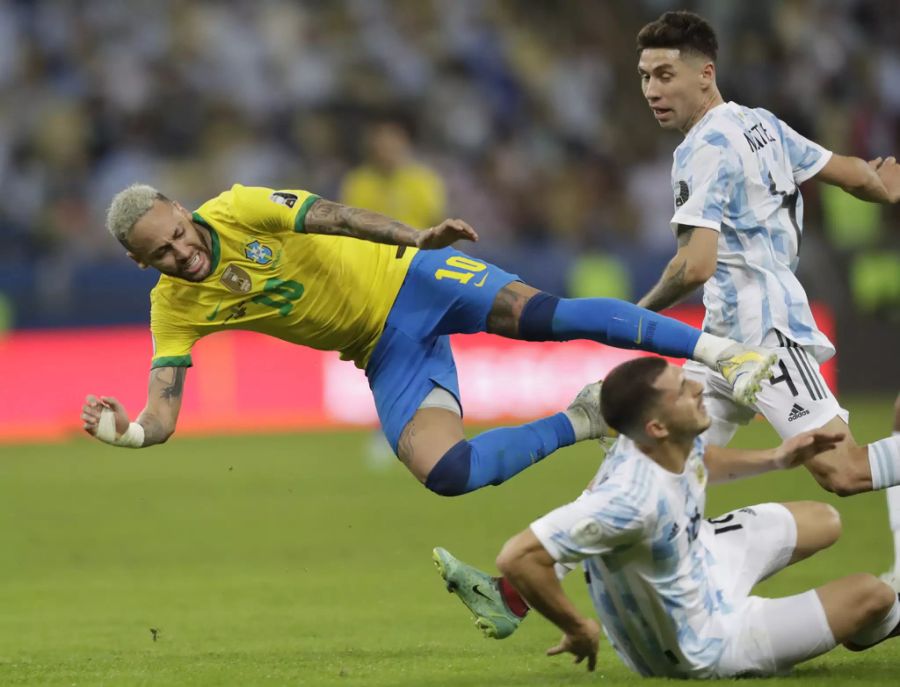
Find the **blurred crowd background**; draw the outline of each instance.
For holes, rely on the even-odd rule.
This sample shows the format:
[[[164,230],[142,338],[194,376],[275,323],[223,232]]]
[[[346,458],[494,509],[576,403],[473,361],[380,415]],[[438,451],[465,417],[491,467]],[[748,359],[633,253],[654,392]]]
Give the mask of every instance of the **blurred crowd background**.
[[[771,109],[798,130],[834,150],[868,158],[900,152],[900,2],[876,0],[639,1],[431,0],[48,1],[0,0],[0,291],[7,328],[146,322],[153,275],[136,270],[103,228],[104,211],[114,193],[133,181],[147,181],[191,209],[234,183],[306,189],[330,198],[386,212],[421,227],[452,215],[470,221],[483,241],[465,249],[501,264],[537,286],[567,295],[603,294],[637,299],[652,285],[672,253],[670,167],[680,134],[660,131],[642,99],[636,69],[635,33],[666,9],[691,8],[710,19],[719,34],[718,80],[725,99]],[[892,321],[895,336],[900,308],[900,235],[897,208],[867,205],[812,183],[804,189],[808,209],[800,270],[812,296],[829,302],[842,318]]]

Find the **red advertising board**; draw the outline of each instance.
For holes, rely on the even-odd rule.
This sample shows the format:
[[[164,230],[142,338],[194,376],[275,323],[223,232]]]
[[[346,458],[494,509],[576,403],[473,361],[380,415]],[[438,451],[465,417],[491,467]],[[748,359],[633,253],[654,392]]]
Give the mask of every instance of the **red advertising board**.
[[[194,366],[188,374],[178,433],[212,433],[376,425],[377,418],[364,373],[331,353],[324,353],[248,332],[227,332],[200,340],[193,353]],[[145,403],[151,343],[145,327],[126,328],[13,332],[0,338],[0,442],[62,439],[80,430],[80,409],[86,393],[118,397],[134,418]],[[615,365],[640,353],[582,341],[559,343],[528,343],[483,334],[452,337],[466,419],[475,422],[522,421],[556,412],[565,407],[584,384],[605,375]],[[682,320],[698,326],[704,312],[699,308],[679,308],[672,313]],[[824,307],[815,307],[816,321],[830,338],[833,334],[833,319]],[[834,358],[823,366],[823,375],[833,390],[836,385]]]

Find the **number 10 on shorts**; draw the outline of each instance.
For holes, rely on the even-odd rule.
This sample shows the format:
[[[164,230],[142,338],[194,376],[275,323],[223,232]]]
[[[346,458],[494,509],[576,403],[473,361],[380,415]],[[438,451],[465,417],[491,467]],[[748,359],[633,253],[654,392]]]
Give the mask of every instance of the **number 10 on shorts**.
[[[483,272],[486,268],[485,264],[464,256],[458,255],[450,256],[446,261],[446,265],[455,269],[446,269],[442,268],[437,270],[434,275],[437,280],[448,279],[452,279],[457,281],[462,284],[468,284],[471,279],[478,273]],[[476,288],[482,286],[484,282],[484,278],[475,284]]]

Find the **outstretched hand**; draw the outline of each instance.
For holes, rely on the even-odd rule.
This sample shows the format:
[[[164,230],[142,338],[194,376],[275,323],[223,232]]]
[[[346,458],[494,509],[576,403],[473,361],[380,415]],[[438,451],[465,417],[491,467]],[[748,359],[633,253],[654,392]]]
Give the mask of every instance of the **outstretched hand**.
[[[423,250],[433,250],[447,247],[460,240],[478,241],[478,236],[474,229],[467,223],[459,219],[448,219],[435,226],[419,232],[416,238],[416,247]]]
[[[900,168],[895,157],[891,156],[885,158],[879,157],[868,162],[871,169],[877,174],[884,186],[887,192],[889,202],[894,203],[900,201]]]
[[[564,635],[559,644],[547,650],[546,655],[552,656],[564,653],[572,653],[575,657],[574,663],[580,663],[587,659],[587,671],[594,671],[596,666],[600,631],[600,626],[596,621],[586,618],[577,632],[571,632]]]
[[[802,433],[783,442],[779,448],[775,450],[775,462],[780,468],[787,469],[797,467],[821,453],[834,449],[839,442],[843,440],[845,435],[839,432],[831,433],[814,430]]]
[[[130,421],[125,409],[115,398],[103,396],[99,397],[89,394],[86,398],[82,408],[81,418],[83,422],[83,428],[89,434],[96,437],[101,414],[104,409],[112,410],[115,414],[115,429],[117,437],[128,429]]]

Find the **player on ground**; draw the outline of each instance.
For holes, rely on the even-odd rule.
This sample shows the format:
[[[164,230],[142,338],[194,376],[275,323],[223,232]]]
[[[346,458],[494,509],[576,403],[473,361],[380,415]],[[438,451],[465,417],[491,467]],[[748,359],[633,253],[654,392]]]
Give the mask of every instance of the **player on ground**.
[[[820,430],[802,433],[767,451],[746,451],[710,446],[702,435],[712,422],[704,406],[703,385],[659,357],[630,360],[614,369],[605,379],[601,403],[604,419],[623,434],[582,497],[547,514],[507,542],[497,560],[498,567],[534,608],[565,632],[561,642],[546,653],[552,655],[569,652],[594,670],[600,629],[595,621],[582,616],[562,590],[555,567],[582,562],[594,607],[613,648],[628,667],[644,676],[708,678],[779,674],[840,644],[861,651],[900,633],[900,602],[895,591],[872,575],[856,573],[791,597],[772,599],[749,595],[755,583],[832,544],[840,536],[840,517],[831,506],[817,502],[764,503],[704,521],[705,485],[777,469],[792,468],[833,447],[843,435]]]
[[[522,426],[492,430],[467,441],[464,435],[457,379],[448,334],[484,331],[525,340],[589,339],[619,347],[636,348],[701,360],[733,381],[737,399],[751,401],[775,357],[712,335],[624,302],[607,299],[561,299],[536,290],[496,266],[476,260],[447,246],[459,239],[477,240],[475,231],[461,220],[449,220],[422,232],[376,213],[346,207],[303,191],[284,191],[236,185],[191,213],[147,185],[133,185],[113,198],[106,225],[139,266],[155,268],[163,274],[151,294],[151,329],[154,345],[147,404],[134,423],[115,398],[88,396],[81,412],[85,430],[105,442],[138,448],[163,442],[174,432],[192,347],[200,337],[221,330],[246,329],[324,350],[336,350],[366,372],[384,432],[395,453],[426,487],[441,495],[459,495],[509,478],[562,446],[604,434],[599,411],[599,382],[587,386],[566,411]]]
[[[833,356],[834,346],[816,327],[805,291],[794,274],[802,233],[803,202],[797,185],[812,177],[841,187],[857,197],[875,202],[897,202],[900,197],[900,167],[893,158],[869,161],[833,154],[803,137],[767,111],[724,102],[715,83],[717,43],[712,27],[700,17],[688,12],[668,12],[642,29],[637,39],[642,90],[661,127],[684,132],[686,140],[675,150],[672,179],[675,196],[673,223],[679,248],[656,286],[637,304],[655,311],[668,308],[704,284],[705,331],[753,345],[771,346],[778,352],[777,372],[750,407],[738,406],[727,397],[727,385],[717,373],[686,363],[686,373],[705,383],[706,403],[713,421],[707,437],[711,445],[726,446],[739,425],[761,412],[784,439],[814,428],[845,435],[835,448],[804,463],[822,487],[843,496],[900,483],[900,434],[858,447],[847,426],[848,413],[840,406],[819,373],[818,364]],[[472,594],[470,584],[453,589],[478,618],[477,622],[487,635],[501,638],[513,633],[521,617],[509,609],[523,612],[511,591],[505,605],[495,593],[486,598]],[[433,555],[444,573],[456,577],[491,578],[440,550]],[[497,592],[509,591],[501,579]],[[900,515],[891,521],[900,531]],[[890,576],[900,589],[900,578]]]
[[[668,12],[641,30],[636,41],[640,52],[638,68],[643,93],[660,127],[681,131],[685,138],[675,151],[672,175],[675,210],[672,222],[679,248],[656,285],[638,304],[658,312],[674,304],[702,285],[706,310],[704,331],[733,338],[749,345],[770,345],[779,355],[774,378],[764,385],[755,405],[739,408],[722,395],[722,378],[688,364],[685,370],[705,382],[708,408],[713,419],[709,443],[726,446],[739,424],[745,424],[759,411],[784,439],[817,427],[846,435],[836,448],[805,464],[822,487],[841,496],[888,487],[900,481],[900,438],[890,437],[860,448],[847,427],[848,413],[840,406],[819,373],[818,364],[834,355],[834,346],[817,328],[803,287],[794,275],[802,236],[803,205],[798,184],[813,178],[839,187],[865,201],[895,204],[900,198],[900,168],[893,157],[869,161],[834,154],[800,135],[768,111],[724,101],[716,85],[717,38],[709,23],[690,12]]]

